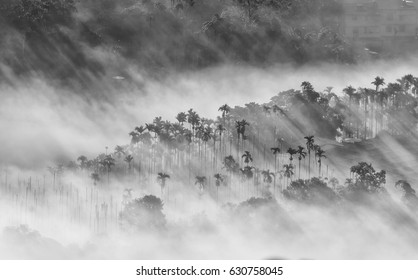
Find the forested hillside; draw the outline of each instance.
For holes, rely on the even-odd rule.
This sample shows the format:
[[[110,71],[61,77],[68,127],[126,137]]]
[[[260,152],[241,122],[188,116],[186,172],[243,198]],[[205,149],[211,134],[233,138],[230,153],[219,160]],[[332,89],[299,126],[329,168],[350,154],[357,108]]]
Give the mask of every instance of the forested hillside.
[[[1,18],[1,43],[0,60],[6,65],[1,68],[1,77],[4,79],[12,73],[23,75],[35,72],[49,77],[68,80],[72,78],[87,84],[96,76],[100,76],[106,73],[123,73],[130,67],[158,74],[172,69],[179,70],[199,69],[226,63],[266,66],[284,62],[298,64],[322,61],[343,63],[355,61],[352,48],[337,33],[342,9],[335,0],[274,0],[264,1],[220,0],[216,1],[202,0],[142,1],[123,0],[119,1],[103,0],[99,1],[49,0],[3,1],[0,8]]]

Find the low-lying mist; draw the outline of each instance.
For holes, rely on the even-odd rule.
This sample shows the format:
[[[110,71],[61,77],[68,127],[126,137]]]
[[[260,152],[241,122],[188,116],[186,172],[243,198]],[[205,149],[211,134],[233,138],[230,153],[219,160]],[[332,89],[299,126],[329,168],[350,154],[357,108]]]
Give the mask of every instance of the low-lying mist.
[[[125,231],[120,229],[118,220],[126,189],[132,189],[132,197],[137,198],[151,194],[161,197],[156,178],[111,179],[112,189],[103,177],[97,186],[93,185],[87,174],[67,174],[56,183],[46,167],[76,159],[81,154],[91,157],[120,145],[129,144],[131,128],[151,121],[156,115],[173,121],[177,113],[193,108],[203,117],[216,118],[219,106],[226,103],[233,107],[251,102],[266,103],[279,92],[299,87],[303,81],[310,81],[319,92],[330,85],[339,96],[345,86],[369,87],[374,76],[383,76],[388,81],[393,81],[405,74],[417,72],[418,64],[411,60],[381,61],[365,65],[340,65],[322,64],[299,67],[280,65],[266,69],[226,65],[194,72],[173,73],[156,79],[130,69],[128,77],[108,75],[96,79],[95,88],[74,90],[75,87],[61,87],[38,76],[24,80],[14,77],[11,84],[0,86],[0,151],[2,196],[0,210],[3,214],[0,223],[3,232],[0,238],[0,258],[51,259],[248,259],[256,258],[385,259],[414,259],[418,257],[414,239],[418,229],[416,213],[405,207],[392,187],[395,181],[415,174],[399,167],[399,162],[389,156],[384,162],[375,162],[379,168],[397,166],[396,177],[388,177],[389,198],[372,198],[367,202],[344,201],[310,205],[288,201],[276,194],[269,202],[260,206],[239,204],[252,196],[257,197],[263,192],[251,190],[247,195],[231,193],[221,187],[220,194],[215,194],[213,190],[201,194],[193,180],[186,182],[174,178],[168,185],[170,198],[165,197],[163,210],[167,223],[164,229],[156,230]],[[330,151],[329,164],[339,171],[339,181],[349,176],[349,166],[363,160],[373,160],[373,156],[361,154],[347,158],[333,158],[334,152]],[[383,139],[387,147],[392,147],[394,154],[406,154],[405,150],[390,139]],[[411,157],[404,165],[417,166],[417,158]],[[103,202],[110,208],[108,216],[103,217]],[[245,189],[245,185],[237,181],[233,187]]]
[[[380,75],[388,81],[394,81],[406,73],[414,73],[418,70],[413,58],[408,60],[382,61],[364,65],[344,65],[322,64],[299,67],[283,65],[263,69],[236,65],[226,65],[193,72],[174,73],[158,78],[148,76],[129,67],[129,77],[115,75],[106,75],[96,79],[93,88],[73,87],[63,87],[36,75],[31,79],[12,77],[12,84],[1,85],[0,93],[2,100],[0,107],[0,127],[3,132],[0,136],[0,162],[26,168],[41,167],[53,162],[65,162],[82,154],[93,155],[104,151],[106,146],[112,149],[116,145],[129,144],[129,133],[133,127],[151,122],[154,117],[161,116],[165,119],[173,120],[177,113],[192,108],[205,118],[214,118],[219,115],[218,108],[223,104],[228,104],[233,107],[252,102],[265,103],[278,93],[292,88],[298,89],[303,81],[310,81],[318,92],[332,86],[336,94],[342,96],[342,89],[350,84],[360,87],[370,87],[373,77]]]

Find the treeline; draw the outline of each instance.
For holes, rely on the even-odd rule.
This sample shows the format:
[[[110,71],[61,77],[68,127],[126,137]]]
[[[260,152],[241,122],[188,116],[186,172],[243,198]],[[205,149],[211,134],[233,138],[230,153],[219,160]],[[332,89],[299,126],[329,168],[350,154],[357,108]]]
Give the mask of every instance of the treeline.
[[[301,83],[301,90],[291,90],[280,93],[264,104],[250,103],[244,107],[223,105],[218,109],[220,115],[216,120],[204,118],[192,109],[178,113],[174,122],[157,117],[151,122],[136,127],[129,133],[130,143],[126,145],[116,146],[113,152],[109,151],[89,160],[86,156],[80,156],[76,162],[72,162],[67,168],[86,170],[95,184],[101,180],[102,184],[111,185],[110,177],[134,179],[146,185],[156,177],[161,185],[162,198],[167,181],[172,180],[198,185],[202,192],[207,185],[214,185],[218,188],[224,184],[239,185],[239,196],[262,192],[263,186],[270,186],[273,194],[280,193],[291,185],[295,186],[296,194],[300,195],[300,188],[305,185],[318,185],[318,182],[309,182],[314,177],[329,180],[334,176],[334,167],[327,157],[325,145],[338,145],[334,139],[338,138],[342,141],[360,142],[377,136],[382,132],[406,138],[415,133],[418,117],[416,111],[418,102],[416,95],[418,78],[411,75],[406,75],[394,83],[389,83],[386,88],[384,78],[376,77],[371,83],[375,88],[360,88],[356,90],[350,86],[344,89],[347,96],[340,98],[329,87],[323,92],[316,91],[310,82]],[[386,181],[384,173],[373,173],[371,166],[364,163],[360,167],[352,169],[352,173],[372,172],[377,181],[364,190],[370,190]],[[358,126],[357,133],[352,129]]]
[[[2,36],[0,59],[18,74],[24,74],[35,70],[45,75],[63,79],[74,78],[80,80],[92,78],[85,73],[99,75],[110,71],[123,72],[127,59],[139,68],[154,72],[163,72],[173,68],[182,70],[202,68],[222,63],[241,63],[264,66],[282,62],[305,63],[315,61],[353,62],[352,50],[337,33],[338,23],[343,9],[335,0],[305,0],[291,1],[287,0],[253,1],[230,0],[216,1],[199,0],[141,1],[125,0],[121,1],[109,0],[98,1],[92,0],[78,2],[71,0],[20,0],[18,1],[3,1],[0,7]],[[102,52],[116,57],[116,63],[107,61]]]

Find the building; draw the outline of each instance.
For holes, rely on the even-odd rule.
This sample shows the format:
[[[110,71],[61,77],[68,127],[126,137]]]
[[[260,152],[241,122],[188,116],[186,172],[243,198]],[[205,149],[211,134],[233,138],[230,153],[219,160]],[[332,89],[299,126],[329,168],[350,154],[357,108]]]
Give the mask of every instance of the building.
[[[403,40],[416,40],[418,32],[418,0],[413,1],[397,0],[380,0],[376,1],[358,0],[343,0],[344,12],[344,17],[342,26],[342,30],[346,38],[354,40],[367,41],[372,41]]]

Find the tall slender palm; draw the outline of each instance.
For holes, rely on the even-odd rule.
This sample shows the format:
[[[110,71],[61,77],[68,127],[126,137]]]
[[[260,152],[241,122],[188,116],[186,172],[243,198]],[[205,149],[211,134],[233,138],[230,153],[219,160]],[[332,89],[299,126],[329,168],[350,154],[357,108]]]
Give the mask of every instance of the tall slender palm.
[[[248,167],[249,163],[253,162],[253,159],[251,153],[249,151],[245,151],[243,155],[242,156],[243,160],[244,158],[244,162]]]
[[[226,119],[228,116],[231,110],[231,107],[226,104],[224,104],[217,110],[222,112],[222,122],[223,128],[225,128],[227,127],[226,123]],[[225,142],[225,154],[226,152],[226,140]],[[222,155],[222,143],[221,145],[221,157]],[[230,130],[229,123],[228,125],[228,130]]]
[[[292,182],[292,178],[294,174],[293,169],[294,168],[292,164],[285,164],[283,165],[284,171],[283,169],[283,174],[287,179],[287,183],[286,185],[290,184],[289,183],[289,178]]]
[[[279,147],[275,147],[271,148],[271,150],[274,156],[274,173],[277,174],[277,156],[280,154],[281,150]],[[273,187],[275,191],[276,183],[276,175],[274,178]],[[280,191],[282,191],[281,189]],[[280,163],[279,164],[280,166]]]
[[[219,143],[220,150],[219,148],[220,152],[220,156],[222,157],[223,153],[222,148],[223,150],[222,139],[222,135],[225,130],[226,130],[224,125],[220,124],[219,123],[216,127],[216,132],[219,133],[219,139],[220,145]]]
[[[384,79],[378,76],[374,78],[376,79],[371,83],[374,85],[375,85],[376,89],[375,88],[376,92],[377,92],[380,86],[381,86],[385,84]]]
[[[364,139],[367,139],[368,134],[367,127],[367,123],[369,116],[368,108],[369,104],[369,99],[372,95],[373,94],[372,90],[365,88],[361,90],[361,97],[363,98],[364,112]]]
[[[185,122],[187,121],[187,114],[183,112],[181,112],[177,114],[176,119],[180,124],[182,127],[184,123]]]
[[[299,178],[300,180],[301,166],[301,160],[305,158],[307,153],[304,151],[304,147],[300,146],[298,146],[298,151],[297,149],[299,164]]]
[[[197,176],[196,175],[195,180],[196,178],[195,185],[199,184],[199,189],[200,193],[202,193],[206,185],[207,178],[204,176]]]
[[[352,119],[353,113],[352,104],[352,100],[356,93],[356,91],[351,85],[343,89],[343,91],[347,96],[348,94],[349,100],[349,122],[348,126],[349,126],[350,133],[349,137],[352,137],[352,127],[353,117]]]
[[[164,187],[165,189],[167,179],[171,178],[170,177],[168,174],[161,172],[160,171],[157,175],[157,180],[160,185],[161,189],[161,198],[163,198],[163,197]]]
[[[124,160],[124,161],[128,163],[128,172],[130,172],[131,168],[131,163],[133,160],[134,159],[132,155],[127,155]]]
[[[242,142],[244,143],[245,137],[246,126],[249,126],[249,123],[244,119],[240,121],[236,121],[237,139],[237,158],[240,150],[240,138],[242,138]]]
[[[372,83],[374,86],[375,84],[375,92],[373,95],[374,98],[372,99],[375,101],[376,100],[379,95],[379,87],[385,84],[384,79],[378,76],[377,76],[373,82]],[[372,110],[371,115],[372,113],[372,116],[374,111],[374,116],[376,123],[376,128],[375,126],[376,132],[377,135],[377,119],[375,111],[376,111],[375,106],[376,108],[376,104],[375,102],[372,105]],[[373,134],[373,130],[372,128],[372,132]],[[373,119],[372,122],[373,124]]]
[[[86,156],[82,155],[78,157],[77,160],[78,161],[80,162],[80,167],[83,171],[87,166],[87,164],[88,160]]]
[[[218,173],[214,175],[216,188],[217,192],[217,202],[219,198],[218,192],[219,194],[219,188],[224,182],[224,176],[222,174]]]
[[[200,125],[201,121],[201,119],[199,115],[194,111],[192,110],[194,109],[189,109],[188,113],[187,118],[188,123],[191,125],[193,136],[195,136],[195,132],[196,128]]]
[[[305,136],[304,139],[306,139],[306,148],[308,152],[308,179],[310,179],[310,170],[311,154],[311,150],[313,150],[314,142],[314,136]]]
[[[125,155],[125,149],[121,146],[117,145],[115,148],[115,153],[119,159],[120,159],[122,155]]]
[[[263,170],[261,174],[263,175],[263,182],[269,184],[271,184],[273,181],[274,176],[275,178],[275,174],[268,169],[267,170]]]
[[[99,163],[106,168],[107,174],[107,178],[108,184],[109,186],[109,179],[112,166],[116,165],[115,164],[115,159],[110,155],[106,155],[104,159]]]
[[[326,158],[325,153],[325,151],[320,148],[322,147],[318,147],[318,149],[316,149],[316,158],[318,159],[319,169],[319,177],[321,177],[321,170],[322,158]]]
[[[213,138],[212,131],[211,127],[207,126],[203,129],[202,133],[201,138],[204,144],[204,156],[205,172],[206,174],[207,162],[207,144],[209,140]]]
[[[227,113],[228,115],[231,110],[230,106],[229,106],[226,104],[223,105],[217,110],[222,112],[223,125],[225,126],[225,120]]]
[[[93,172],[90,176],[90,177],[93,181],[94,186],[96,186],[98,181],[100,181],[100,178],[98,173],[97,172]]]
[[[263,111],[267,117],[267,115],[269,115],[272,108],[270,106],[264,105],[263,106]]]
[[[298,152],[298,150],[291,148],[290,147],[287,151],[287,152],[289,155],[289,164],[292,164],[293,158],[293,156],[297,154]]]

